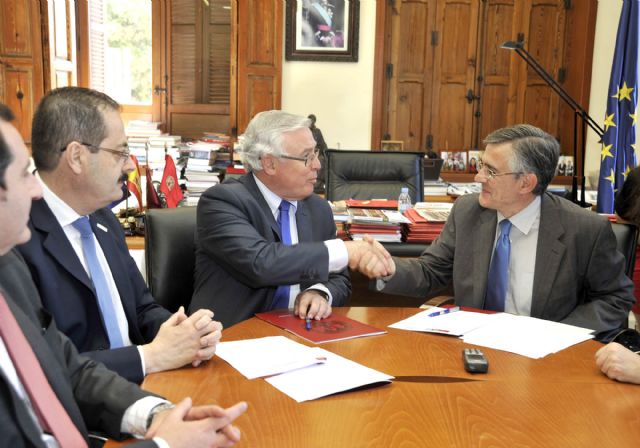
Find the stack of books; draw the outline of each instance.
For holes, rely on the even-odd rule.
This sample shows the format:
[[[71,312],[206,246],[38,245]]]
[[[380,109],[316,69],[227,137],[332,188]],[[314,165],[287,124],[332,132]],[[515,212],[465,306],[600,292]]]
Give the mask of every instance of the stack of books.
[[[404,241],[412,243],[429,243],[435,240],[439,236],[450,213],[453,204],[449,203],[437,203],[423,202],[416,204],[414,208],[407,211],[406,216],[411,222],[405,228]]]
[[[350,219],[350,223],[348,227],[348,232],[353,240],[362,240],[366,234],[381,242],[402,242],[402,229],[403,225],[412,222],[399,212],[394,210],[389,210],[358,208],[349,208]]]

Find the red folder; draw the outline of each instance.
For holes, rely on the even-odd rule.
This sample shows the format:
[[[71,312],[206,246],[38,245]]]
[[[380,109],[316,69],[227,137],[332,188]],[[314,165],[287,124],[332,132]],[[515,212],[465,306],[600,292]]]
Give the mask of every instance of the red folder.
[[[349,318],[343,315],[333,314],[329,317],[325,319],[311,321],[311,330],[306,330],[306,321],[295,316],[287,310],[274,310],[269,312],[257,313],[256,317],[296,335],[310,342],[318,344],[349,339],[382,334],[387,332],[380,329]]]

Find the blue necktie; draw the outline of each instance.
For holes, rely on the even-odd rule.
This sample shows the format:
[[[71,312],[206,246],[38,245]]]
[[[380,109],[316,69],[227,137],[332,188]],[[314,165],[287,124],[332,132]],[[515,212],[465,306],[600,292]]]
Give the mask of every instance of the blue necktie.
[[[82,247],[84,255],[88,265],[90,276],[92,280],[105,326],[112,349],[125,346],[118,326],[115,308],[110,295],[107,281],[104,273],[99,264],[93,233],[88,217],[84,216],[71,223],[81,234]]]
[[[510,250],[510,244],[509,235],[512,225],[508,219],[504,219],[499,223],[500,230],[500,234],[497,240],[489,272],[486,294],[485,305],[485,310],[504,311],[506,295],[508,286],[508,277]]]
[[[291,205],[288,201],[283,200],[279,207],[278,223],[280,231],[282,243],[286,245],[291,245],[291,237],[289,215],[289,209]],[[281,309],[289,307],[289,303],[290,285],[282,285],[277,287],[272,305],[272,309]]]

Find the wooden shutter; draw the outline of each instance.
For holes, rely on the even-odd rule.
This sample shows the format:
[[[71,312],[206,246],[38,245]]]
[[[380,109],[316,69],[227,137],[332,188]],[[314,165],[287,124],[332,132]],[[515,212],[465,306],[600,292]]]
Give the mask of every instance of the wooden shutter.
[[[237,105],[237,123],[238,133],[242,133],[250,120],[255,114],[261,111],[280,108],[281,102],[282,55],[283,29],[283,0],[238,0],[238,71],[237,86],[238,90]]]
[[[31,120],[35,107],[43,95],[44,91],[44,81],[42,63],[42,40],[40,28],[40,11],[38,7],[38,3],[32,0],[19,0],[9,1],[1,0],[0,5],[0,100],[9,106],[17,117],[14,124],[29,146],[31,138]]]

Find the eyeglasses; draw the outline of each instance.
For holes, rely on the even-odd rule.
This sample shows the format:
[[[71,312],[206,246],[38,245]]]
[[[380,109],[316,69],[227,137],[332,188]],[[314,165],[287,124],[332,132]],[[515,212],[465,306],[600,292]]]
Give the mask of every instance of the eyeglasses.
[[[88,143],[84,142],[80,142],[81,145],[99,150],[101,150],[117,155],[120,161],[125,161],[131,157],[131,153],[129,148],[127,144],[122,145],[123,150],[112,149],[112,148],[101,147]],[[67,146],[61,148],[60,152],[64,152],[67,148]]]
[[[308,166],[316,160],[318,159],[319,152],[319,148],[315,148],[312,152],[305,156],[304,157],[294,156],[283,154],[278,157],[291,160],[303,161],[306,167],[307,166]]]
[[[478,173],[484,170],[488,179],[493,179],[500,176],[511,175],[518,175],[525,174],[522,172],[512,172],[498,173],[493,169],[489,167],[481,160],[477,162],[477,169]]]

